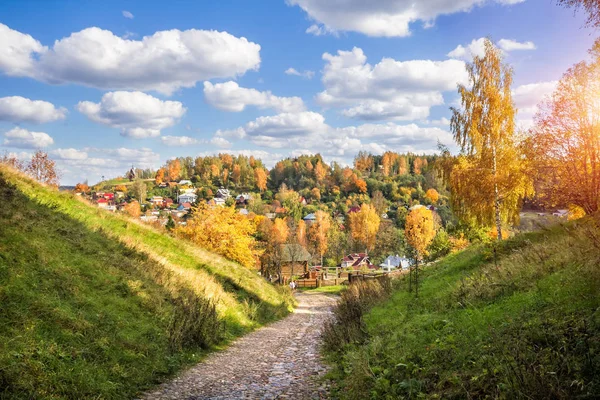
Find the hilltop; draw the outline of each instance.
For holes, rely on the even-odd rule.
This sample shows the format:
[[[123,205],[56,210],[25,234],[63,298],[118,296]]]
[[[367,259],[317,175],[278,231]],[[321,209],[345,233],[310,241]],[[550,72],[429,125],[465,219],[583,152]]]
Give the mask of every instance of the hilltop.
[[[129,398],[202,357],[209,350],[288,313],[291,299],[248,269],[126,217],[107,212],[89,204],[77,196],[44,186],[6,166],[0,164],[0,221],[0,378],[0,398]]]
[[[476,245],[447,257],[423,269],[419,298],[408,291],[408,279],[400,279],[387,299],[375,305],[356,323],[362,333],[350,332],[353,338],[347,346],[340,342],[329,346],[329,356],[336,367],[333,376],[339,383],[339,397],[350,399],[379,398],[441,398],[448,399],[481,398],[539,399],[596,398],[600,392],[600,380],[597,373],[600,368],[600,271],[597,264],[600,259],[600,224],[590,218],[546,228],[540,231],[518,235],[497,245],[495,262],[493,245]]]

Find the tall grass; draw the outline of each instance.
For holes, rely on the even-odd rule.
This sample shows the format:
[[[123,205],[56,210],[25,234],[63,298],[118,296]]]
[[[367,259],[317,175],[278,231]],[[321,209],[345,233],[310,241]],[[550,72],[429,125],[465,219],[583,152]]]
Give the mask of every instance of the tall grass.
[[[80,201],[77,197],[42,186],[13,170],[0,165],[0,321],[0,398],[49,399],[112,399],[131,398],[203,356],[207,350],[246,331],[285,314],[292,300],[287,293],[279,291],[247,269],[163,234],[122,216],[111,214]]]
[[[600,394],[600,298],[600,226],[597,220],[589,219],[516,236],[497,246],[498,261],[494,263],[494,249],[490,246],[478,246],[450,256],[423,270],[423,286],[418,300],[409,293],[405,279],[394,282],[394,291],[389,299],[377,304],[363,315],[364,335],[362,339],[336,349],[331,347],[329,355],[336,365],[333,375],[339,382],[339,397],[351,399],[378,398],[435,398],[462,399],[466,398],[545,399],[597,398]]]

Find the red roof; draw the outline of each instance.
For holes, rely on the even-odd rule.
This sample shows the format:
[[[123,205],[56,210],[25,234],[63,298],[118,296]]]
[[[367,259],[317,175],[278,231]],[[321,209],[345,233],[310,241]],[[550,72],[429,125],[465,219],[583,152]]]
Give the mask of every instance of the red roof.
[[[360,211],[360,207],[356,206],[351,207],[348,211],[348,214],[356,212],[359,212]]]
[[[108,202],[105,198],[101,198],[96,201],[99,203],[108,203]]]
[[[104,193],[103,197],[106,199],[114,199],[114,193]]]
[[[171,198],[167,198],[163,201],[168,204],[173,203],[173,200]]]
[[[191,208],[191,204],[188,202],[184,202],[183,204],[182,202],[182,206],[185,208],[189,208],[187,209]]]

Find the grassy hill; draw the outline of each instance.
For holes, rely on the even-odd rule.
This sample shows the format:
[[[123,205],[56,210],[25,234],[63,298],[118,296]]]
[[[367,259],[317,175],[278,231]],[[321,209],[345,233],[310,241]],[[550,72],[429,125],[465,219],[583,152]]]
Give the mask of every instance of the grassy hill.
[[[588,399],[600,397],[600,257],[600,227],[597,221],[589,219],[518,236],[499,244],[496,264],[491,246],[476,246],[448,257],[425,269],[418,299],[408,291],[407,279],[396,281],[391,295],[363,315],[362,331],[349,344],[329,345],[334,350],[329,355],[337,367],[333,374],[340,386],[339,397],[351,399],[433,398],[456,399],[481,398],[522,399]]]
[[[101,210],[70,194],[45,187],[4,166],[0,166],[0,398],[129,398],[199,358],[208,350],[287,313],[290,307],[290,298],[252,272],[232,262],[166,235],[130,219]]]

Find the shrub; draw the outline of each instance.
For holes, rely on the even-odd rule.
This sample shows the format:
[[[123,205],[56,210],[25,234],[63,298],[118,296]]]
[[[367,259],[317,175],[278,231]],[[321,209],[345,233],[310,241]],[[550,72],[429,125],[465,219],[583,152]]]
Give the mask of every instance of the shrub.
[[[363,315],[375,304],[388,297],[391,292],[391,283],[390,278],[384,275],[378,278],[364,281],[359,281],[351,284],[348,289],[342,292],[340,300],[334,310],[334,318],[325,324],[322,335],[323,339],[323,344],[326,351],[340,351],[346,345],[352,343],[360,343],[364,341],[367,336],[363,319]]]

